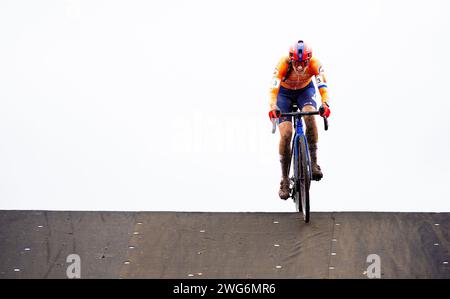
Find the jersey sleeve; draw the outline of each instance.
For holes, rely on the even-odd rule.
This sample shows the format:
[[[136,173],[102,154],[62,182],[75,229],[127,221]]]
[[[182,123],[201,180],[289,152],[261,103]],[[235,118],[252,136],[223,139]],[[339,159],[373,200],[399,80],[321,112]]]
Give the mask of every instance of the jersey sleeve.
[[[322,103],[326,102],[329,103],[328,88],[328,86],[326,76],[322,65],[317,59],[313,59],[312,63],[313,73],[315,76],[317,87],[321,96]]]
[[[269,102],[270,108],[271,108],[276,105],[278,92],[279,92],[281,81],[284,77],[286,74],[288,67],[288,61],[287,57],[282,57],[279,61],[276,67],[275,68],[272,78],[270,89],[270,98]]]

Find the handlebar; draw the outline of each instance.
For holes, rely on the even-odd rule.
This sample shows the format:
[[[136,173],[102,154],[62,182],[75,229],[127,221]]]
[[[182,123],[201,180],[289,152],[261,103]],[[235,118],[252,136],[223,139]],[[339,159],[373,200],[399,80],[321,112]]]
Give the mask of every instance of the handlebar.
[[[300,116],[318,115],[320,114],[319,111],[309,111],[305,112],[297,112],[281,113],[280,117],[293,116],[293,117]],[[324,128],[327,132],[328,128],[328,121],[327,117],[323,117],[324,121]],[[272,122],[273,124],[272,131],[273,135],[276,131],[276,119],[273,119]]]

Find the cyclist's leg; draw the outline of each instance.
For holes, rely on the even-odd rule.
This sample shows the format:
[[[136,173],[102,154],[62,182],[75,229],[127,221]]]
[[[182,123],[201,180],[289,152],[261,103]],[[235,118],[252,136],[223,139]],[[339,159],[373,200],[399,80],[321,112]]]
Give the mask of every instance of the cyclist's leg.
[[[312,180],[320,180],[323,176],[323,174],[320,167],[317,163],[317,153],[318,133],[316,121],[314,116],[305,116],[304,119],[306,127],[306,133],[310,155],[312,171]],[[298,97],[297,102],[300,109],[305,112],[308,111],[313,111],[317,110],[317,105],[315,99],[315,88],[312,82],[302,91],[304,92]]]
[[[284,117],[279,119],[279,124],[278,126],[280,134],[279,153],[280,157],[281,171],[281,179],[280,186],[279,195],[281,199],[287,199],[289,196],[289,164],[291,160],[290,153],[290,144],[292,137],[292,117]],[[277,99],[277,105],[282,113],[291,112],[292,110],[292,99],[290,95],[290,91],[281,87]]]

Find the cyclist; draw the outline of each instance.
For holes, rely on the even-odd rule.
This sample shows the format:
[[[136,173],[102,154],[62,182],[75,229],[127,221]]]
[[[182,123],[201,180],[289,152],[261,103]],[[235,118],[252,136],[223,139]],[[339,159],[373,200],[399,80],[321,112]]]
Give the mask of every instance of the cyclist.
[[[319,110],[321,116],[329,117],[330,111],[328,104],[329,100],[327,92],[327,81],[321,63],[313,56],[311,47],[305,42],[300,40],[291,46],[289,52],[289,56],[285,56],[281,58],[274,72],[270,92],[270,109],[269,116],[272,122],[277,119],[280,133],[280,137],[279,150],[282,176],[280,184],[279,197],[286,200],[289,196],[289,165],[291,160],[291,156],[290,144],[292,136],[292,117],[285,117],[279,118],[281,113],[293,112],[293,105],[295,102],[301,111],[315,111],[317,108],[315,87],[312,79],[315,78],[321,97],[322,104]],[[320,166],[317,163],[317,149],[318,135],[317,128],[314,116],[304,116],[304,120],[306,125],[306,133],[311,160],[312,174],[312,180],[320,180],[323,176]]]

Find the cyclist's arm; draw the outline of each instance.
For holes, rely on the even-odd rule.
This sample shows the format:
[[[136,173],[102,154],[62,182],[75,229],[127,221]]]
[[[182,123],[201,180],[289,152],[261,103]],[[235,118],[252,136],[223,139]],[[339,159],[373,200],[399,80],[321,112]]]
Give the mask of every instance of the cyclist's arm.
[[[281,81],[285,75],[287,71],[288,66],[288,62],[287,57],[283,57],[278,63],[274,71],[271,83],[270,92],[270,98],[269,102],[270,108],[271,109],[276,106],[277,101],[277,97],[280,87]]]
[[[321,64],[318,60],[314,59],[311,63],[314,65],[312,65],[314,72],[318,89],[321,96],[322,105],[325,103],[329,104],[329,98],[327,88],[327,81],[323,68]]]

